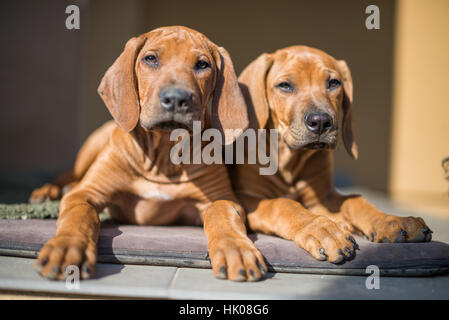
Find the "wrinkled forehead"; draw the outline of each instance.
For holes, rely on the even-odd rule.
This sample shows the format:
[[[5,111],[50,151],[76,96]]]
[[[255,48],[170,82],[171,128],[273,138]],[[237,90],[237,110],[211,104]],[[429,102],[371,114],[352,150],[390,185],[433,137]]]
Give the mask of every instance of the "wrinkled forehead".
[[[279,77],[287,79],[313,80],[315,78],[325,78],[333,74],[339,75],[339,71],[335,59],[321,51],[301,48],[297,49],[283,50],[274,53],[274,61],[270,75],[275,77]]]
[[[147,40],[144,49],[150,49],[156,51],[160,54],[167,53],[178,56],[192,53],[196,55],[202,54],[210,56],[211,52],[208,40],[205,36],[192,30],[180,28],[165,28],[161,29],[157,29],[146,34]]]

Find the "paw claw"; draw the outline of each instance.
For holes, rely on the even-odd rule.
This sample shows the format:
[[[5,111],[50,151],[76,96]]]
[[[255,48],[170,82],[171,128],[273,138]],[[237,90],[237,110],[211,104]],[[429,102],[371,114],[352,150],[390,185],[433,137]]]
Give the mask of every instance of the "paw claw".
[[[83,263],[82,270],[82,275],[83,279],[89,279],[91,276],[91,272],[88,265],[87,264],[86,262],[84,265]]]
[[[255,275],[255,273],[251,268],[248,272],[249,276],[249,279],[252,281],[258,280],[257,279]]]
[[[324,248],[319,248],[319,255],[320,255],[319,259],[323,261],[324,260],[326,260],[327,256],[326,252]]]
[[[246,273],[244,269],[240,269],[238,273],[238,276],[234,279],[231,280],[235,281],[240,282],[244,281],[246,277]]]
[[[401,229],[400,232],[400,236],[397,237],[394,242],[397,243],[402,243],[406,241],[406,238],[408,234],[405,230]]]
[[[353,252],[350,248],[346,246],[345,248],[346,254],[347,252],[349,256],[352,256]]]
[[[258,263],[259,268],[262,274],[263,277],[265,275],[267,271],[262,264]]]
[[[38,263],[38,267],[42,268],[43,267],[47,264],[48,260],[46,257],[45,259],[43,259]]]
[[[217,273],[216,278],[221,279],[226,279],[227,277],[227,271],[225,266],[221,266],[223,267],[220,267],[218,274]]]
[[[351,236],[350,237],[349,235],[348,240],[350,240],[353,245],[354,249],[354,251],[356,250],[360,250],[358,245],[355,239]]]
[[[60,272],[60,267],[58,266],[56,266],[52,268],[51,272],[46,275],[45,277],[50,280],[56,280],[58,275]]]

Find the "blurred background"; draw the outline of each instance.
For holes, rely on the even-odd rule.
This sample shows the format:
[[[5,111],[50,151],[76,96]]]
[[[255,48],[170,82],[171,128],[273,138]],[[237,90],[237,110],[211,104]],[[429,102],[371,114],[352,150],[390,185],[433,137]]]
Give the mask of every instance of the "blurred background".
[[[221,1],[83,0],[47,0],[33,1],[17,0],[2,2],[0,12],[2,48],[0,52],[0,202],[23,202],[32,188],[46,182],[71,164],[79,147],[90,132],[111,118],[96,91],[102,75],[120,53],[129,38],[161,26],[184,25],[200,31],[230,52],[238,73],[261,53],[296,44],[308,45],[322,49],[337,58],[346,60],[352,72],[354,87],[355,132],[359,147],[359,161],[351,160],[341,144],[336,153],[335,172],[336,184],[340,187],[361,187],[382,192],[404,204],[449,218],[448,181],[444,180],[442,160],[449,155],[449,103],[446,97],[449,71],[449,0],[330,1],[278,0],[274,1],[232,0]],[[79,5],[81,21],[79,30],[66,30],[66,7],[71,4]],[[380,30],[367,30],[365,7],[374,4],[380,8]]]

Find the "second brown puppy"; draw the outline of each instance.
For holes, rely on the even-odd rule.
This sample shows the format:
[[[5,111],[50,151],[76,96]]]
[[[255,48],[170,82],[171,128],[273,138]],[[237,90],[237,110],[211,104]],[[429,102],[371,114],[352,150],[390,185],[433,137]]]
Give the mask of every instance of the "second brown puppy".
[[[336,192],[333,183],[333,150],[337,145],[338,132],[341,131],[345,147],[352,158],[357,158],[358,150],[353,131],[352,103],[353,89],[351,74],[345,61],[337,60],[320,50],[302,46],[294,46],[278,50],[271,54],[262,54],[245,69],[238,78],[247,103],[252,128],[278,129],[279,135],[279,169],[275,175],[259,175],[259,164],[230,166],[231,178],[237,196],[247,211],[249,227],[254,231],[277,235],[293,241],[300,247],[306,250],[316,259],[339,263],[353,256],[357,247],[352,233],[361,234],[376,242],[422,242],[431,240],[431,231],[421,218],[396,216],[383,213],[358,195],[343,196]]]

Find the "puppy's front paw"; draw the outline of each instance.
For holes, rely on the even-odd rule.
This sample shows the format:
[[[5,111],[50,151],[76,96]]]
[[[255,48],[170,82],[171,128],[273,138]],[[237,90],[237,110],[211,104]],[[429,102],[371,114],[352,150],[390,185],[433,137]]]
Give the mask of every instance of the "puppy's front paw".
[[[262,255],[249,238],[239,238],[228,237],[214,240],[209,243],[209,255],[213,271],[215,277],[221,279],[227,279],[235,281],[257,281],[263,278],[267,272],[267,268]]]
[[[29,202],[33,204],[40,203],[42,203],[46,201],[55,200],[59,199],[61,196],[61,188],[55,185],[51,184],[45,184],[45,185],[41,187],[34,190],[33,191],[29,199]]]
[[[391,243],[395,242],[397,243],[406,242],[430,242],[432,238],[432,233],[433,233],[425,223],[423,219],[419,217],[401,217],[390,215],[386,215],[376,220],[371,231],[366,234],[370,241],[377,242]]]
[[[67,266],[73,265],[80,268],[80,275],[82,279],[89,279],[92,275],[93,277],[97,253],[96,245],[93,241],[77,235],[61,235],[52,238],[46,243],[39,253],[35,266],[36,271],[45,277],[51,280],[63,280],[67,276],[66,271]]]
[[[296,244],[310,253],[315,258],[322,261],[327,260],[332,263],[340,263],[350,258],[355,254],[355,250],[358,249],[358,246],[348,229],[342,227],[328,218],[323,216],[317,216],[314,220],[298,231],[294,239]]]

